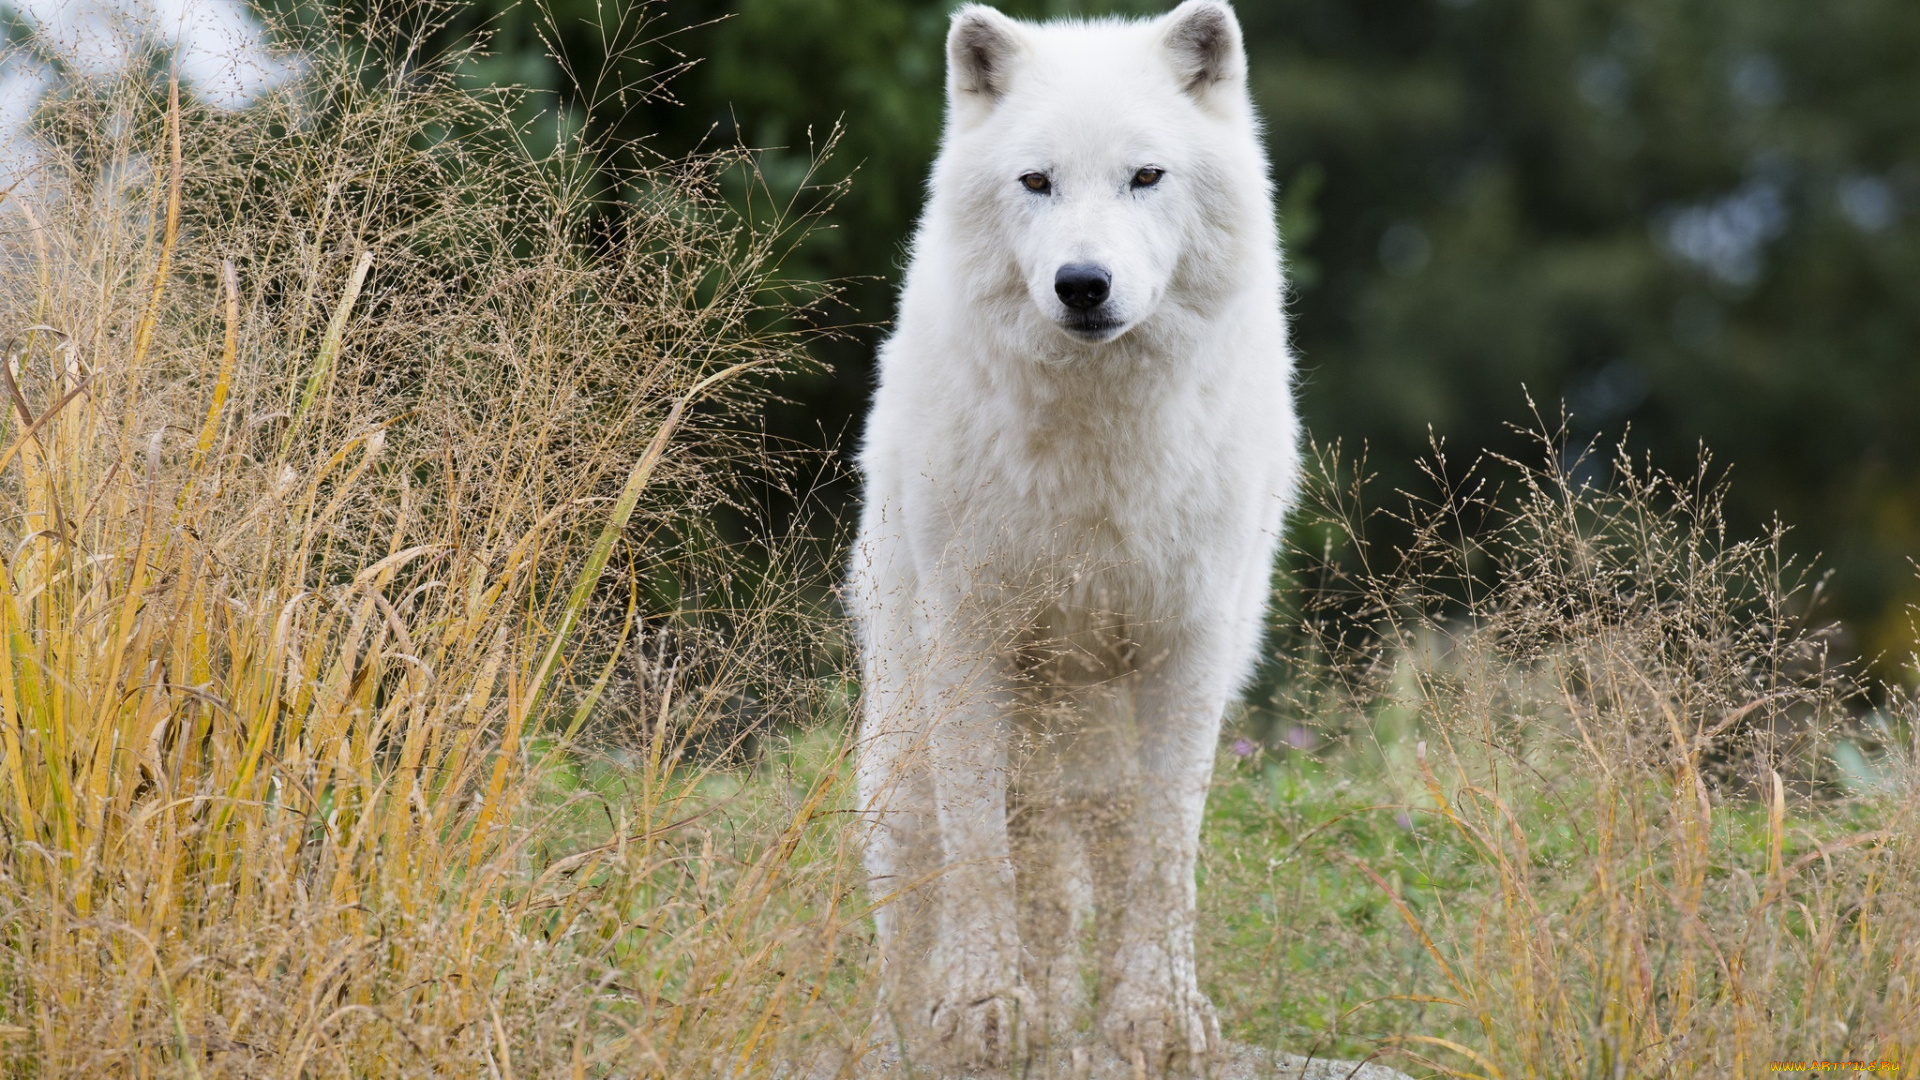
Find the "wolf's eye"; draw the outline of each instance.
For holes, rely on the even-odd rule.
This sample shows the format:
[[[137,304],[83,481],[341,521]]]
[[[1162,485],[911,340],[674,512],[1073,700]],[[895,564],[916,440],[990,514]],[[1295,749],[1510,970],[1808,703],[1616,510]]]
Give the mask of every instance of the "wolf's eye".
[[[1132,181],[1132,188],[1143,188],[1155,185],[1164,176],[1164,170],[1152,166],[1140,168],[1133,176]]]
[[[1043,173],[1037,172],[1029,172],[1020,178],[1023,185],[1029,190],[1036,193],[1044,194],[1051,193],[1051,180]]]

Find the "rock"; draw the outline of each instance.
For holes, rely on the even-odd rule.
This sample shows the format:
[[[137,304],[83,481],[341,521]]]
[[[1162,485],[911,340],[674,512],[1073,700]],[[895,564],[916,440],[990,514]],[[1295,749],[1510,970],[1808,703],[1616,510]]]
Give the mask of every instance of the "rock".
[[[889,1048],[869,1050],[850,1069],[844,1056],[833,1054],[830,1059],[775,1070],[775,1075],[785,1080],[969,1080],[1134,1080],[1134,1072],[1103,1047],[1059,1052],[1013,1073],[943,1075],[903,1066],[897,1052]],[[1384,1065],[1301,1056],[1242,1044],[1230,1044],[1223,1055],[1204,1075],[1205,1080],[1412,1080],[1405,1074]]]
[[[1225,1066],[1214,1074],[1215,1080],[1411,1080],[1404,1073],[1379,1064],[1306,1057],[1235,1044],[1229,1046]]]

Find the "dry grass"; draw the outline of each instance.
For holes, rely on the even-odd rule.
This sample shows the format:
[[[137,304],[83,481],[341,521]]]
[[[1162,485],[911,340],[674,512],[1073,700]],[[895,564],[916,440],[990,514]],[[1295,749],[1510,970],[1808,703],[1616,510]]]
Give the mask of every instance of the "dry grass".
[[[0,337],[8,373],[0,459],[0,710],[0,1063],[17,1076],[733,1076],[834,1035],[851,992],[826,1000],[841,937],[859,925],[835,819],[837,772],[732,799],[724,826],[712,824],[712,782],[676,752],[749,677],[750,638],[770,625],[734,619],[732,652],[698,654],[700,612],[654,609],[640,585],[727,571],[708,521],[754,448],[727,432],[771,372],[801,358],[796,305],[817,301],[777,278],[806,215],[768,225],[731,212],[719,184],[752,160],[731,154],[631,169],[614,201],[588,199],[578,162],[616,149],[563,138],[551,157],[525,153],[512,95],[462,91],[451,60],[423,66],[406,37],[318,20],[300,33],[311,65],[305,80],[243,115],[219,115],[141,80],[81,83],[40,117],[50,142],[31,179],[0,202]],[[571,744],[612,688],[657,725],[636,760],[593,766]]]
[[[1812,599],[1780,555],[1779,538],[1729,540],[1712,483],[1668,477],[1620,456],[1603,491],[1572,482],[1558,440],[1542,439],[1543,468],[1499,461],[1450,477],[1443,454],[1432,461],[1435,496],[1407,500],[1403,524],[1413,543],[1385,557],[1362,546],[1346,561],[1321,563],[1289,715],[1320,718],[1292,732],[1295,742],[1321,740],[1324,765],[1295,754],[1272,767],[1238,766],[1217,790],[1208,868],[1217,955],[1260,950],[1261,967],[1224,961],[1220,981],[1248,1035],[1357,1053],[1371,1051],[1439,1075],[1495,1078],[1758,1076],[1774,1061],[1911,1061],[1920,1044],[1920,779],[1911,744],[1885,747],[1879,783],[1846,791],[1828,753],[1865,698],[1807,619]],[[1323,520],[1341,537],[1364,515],[1357,485],[1324,485]],[[1898,689],[1882,690],[1882,716],[1911,736],[1920,717]]]

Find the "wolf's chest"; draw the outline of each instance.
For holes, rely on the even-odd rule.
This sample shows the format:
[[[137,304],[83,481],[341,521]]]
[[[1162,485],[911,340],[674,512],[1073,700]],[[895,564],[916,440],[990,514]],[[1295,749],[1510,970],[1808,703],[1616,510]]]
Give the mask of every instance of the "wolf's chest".
[[[1164,561],[1190,545],[1194,531],[1218,523],[1232,498],[1229,463],[1221,461],[1220,447],[1197,425],[1174,409],[1115,408],[1050,414],[1034,410],[1006,411],[995,424],[975,431],[970,448],[952,461],[954,492],[965,506],[965,528],[987,527],[1014,560]]]

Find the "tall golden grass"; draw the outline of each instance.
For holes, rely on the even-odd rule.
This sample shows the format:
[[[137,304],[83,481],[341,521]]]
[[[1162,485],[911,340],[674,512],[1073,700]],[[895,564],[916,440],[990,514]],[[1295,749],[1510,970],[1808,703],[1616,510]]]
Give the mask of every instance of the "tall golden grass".
[[[777,276],[808,215],[750,221],[729,209],[721,178],[751,172],[751,157],[725,154],[627,169],[613,196],[586,189],[584,160],[618,150],[562,134],[552,155],[530,155],[515,95],[462,89],[458,56],[423,64],[412,38],[327,17],[300,31],[306,75],[243,114],[219,114],[140,76],[80,83],[42,107],[31,177],[0,200],[0,337],[6,378],[0,464],[0,1071],[17,1076],[669,1076],[746,1074],[842,1021],[823,1005],[839,937],[858,925],[834,821],[837,771],[737,799],[724,829],[697,819],[708,778],[673,751],[744,675],[660,646],[666,627],[695,613],[651,610],[638,582],[714,549],[707,516],[750,446],[726,433],[773,372],[801,361],[805,294]],[[576,736],[617,687],[657,727],[637,762],[596,768],[573,750]],[[625,674],[681,662],[704,673],[699,681]]]

